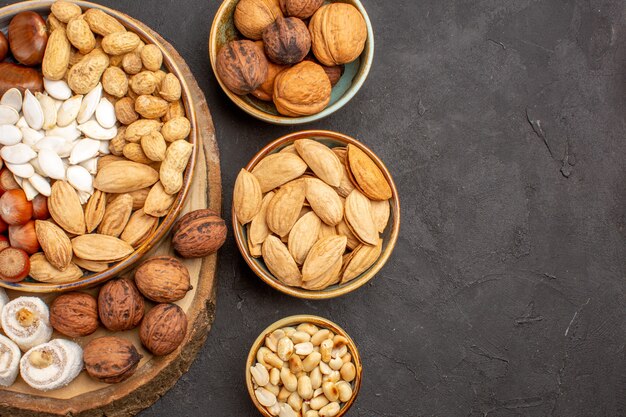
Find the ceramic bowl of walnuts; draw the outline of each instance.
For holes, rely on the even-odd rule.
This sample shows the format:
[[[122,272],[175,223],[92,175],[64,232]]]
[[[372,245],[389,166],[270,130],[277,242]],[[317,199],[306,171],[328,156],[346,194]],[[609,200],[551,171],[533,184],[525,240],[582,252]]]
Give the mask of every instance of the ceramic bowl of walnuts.
[[[228,97],[238,106],[250,115],[270,123],[282,125],[298,125],[322,119],[338,110],[354,97],[365,81],[371,68],[374,51],[373,31],[368,15],[359,0],[330,1],[324,0],[225,0],[215,15],[209,39],[209,53],[213,70],[220,85]]]

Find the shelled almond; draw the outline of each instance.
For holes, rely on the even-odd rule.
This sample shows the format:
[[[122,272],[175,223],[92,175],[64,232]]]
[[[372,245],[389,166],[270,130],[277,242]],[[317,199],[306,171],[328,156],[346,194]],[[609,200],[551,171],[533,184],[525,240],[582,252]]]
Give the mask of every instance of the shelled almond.
[[[233,209],[238,222],[247,228],[247,241],[249,252],[253,257],[261,257],[272,274],[285,285],[299,287],[309,290],[322,290],[332,285],[342,285],[356,278],[370,268],[381,256],[383,240],[380,235],[386,229],[390,216],[391,187],[380,168],[365,152],[355,145],[331,148],[314,139],[300,139],[278,152],[262,158],[251,171],[241,170],[235,183]]]
[[[181,101],[182,91],[180,80],[173,74],[163,70],[163,54],[157,45],[146,44],[138,35],[126,29],[117,19],[98,9],[82,9],[71,2],[59,1],[53,4],[47,21],[49,34],[41,64],[43,92],[34,93],[17,84],[0,98],[0,156],[6,172],[0,177],[0,187],[22,188],[29,202],[40,194],[46,197],[51,219],[43,218],[32,228],[37,230],[35,243],[44,250],[31,256],[32,278],[48,282],[77,280],[87,271],[102,270],[108,264],[124,259],[153,233],[162,217],[167,215],[183,185],[183,173],[193,152],[193,145],[187,141],[192,128]],[[20,219],[20,226],[31,219],[30,215]]]

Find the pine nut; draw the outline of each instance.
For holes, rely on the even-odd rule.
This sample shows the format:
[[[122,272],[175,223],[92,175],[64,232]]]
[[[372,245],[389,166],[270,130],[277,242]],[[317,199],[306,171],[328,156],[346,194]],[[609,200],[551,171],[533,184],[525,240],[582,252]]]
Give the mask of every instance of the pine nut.
[[[281,360],[286,361],[293,355],[294,351],[294,345],[291,339],[287,337],[283,337],[278,341],[277,350],[277,355]]]
[[[343,360],[339,357],[335,358],[334,358],[328,363],[332,370],[340,370],[344,364]]]
[[[297,387],[297,391],[300,397],[305,400],[310,400],[313,396],[313,390],[309,376],[303,376],[298,379]]]
[[[310,323],[303,323],[296,327],[298,331],[304,332],[308,333],[311,336],[317,332],[319,330],[318,327]]]
[[[332,417],[336,416],[339,412],[340,411],[340,407],[338,403],[336,402],[332,402],[319,410],[319,416],[322,417]]]
[[[306,372],[310,372],[320,364],[321,358],[321,354],[318,352],[313,352],[310,354],[302,361],[303,369]]]
[[[335,402],[338,400],[339,396],[339,392],[337,388],[333,382],[327,382],[322,385],[322,389],[324,394],[331,402]]]
[[[265,361],[265,363],[276,368],[282,368],[283,364],[283,362],[277,355],[272,352],[268,350],[268,352],[262,357]]]
[[[308,333],[304,332],[297,331],[290,336],[294,344],[304,343],[305,342],[309,342],[311,338],[311,337]]]
[[[320,345],[320,352],[322,356],[322,361],[327,362],[328,362],[332,359],[332,355],[333,343],[332,339],[325,339]]]
[[[256,384],[261,387],[267,385],[269,382],[269,373],[263,364],[257,363],[255,366],[250,368],[250,372],[253,379]]]
[[[314,397],[310,402],[310,407],[314,410],[320,410],[320,409],[325,406],[329,403],[328,399],[323,395],[319,395],[321,396]]]
[[[255,391],[255,395],[260,404],[266,407],[270,407],[277,403],[276,402],[276,396],[271,392],[264,388],[257,388]]]
[[[276,385],[280,382],[280,373],[279,369],[275,368],[272,368],[269,373],[269,380],[271,384]]]
[[[303,362],[302,362],[301,358],[297,355],[292,355],[289,359],[289,367],[291,372],[296,375],[304,370]]]
[[[312,342],[314,346],[319,346],[322,342],[330,337],[332,338],[331,332],[327,329],[322,329],[318,331],[312,336],[310,341]]]
[[[291,407],[294,411],[298,412],[302,409],[303,401],[300,397],[297,392],[293,392],[289,397],[287,401],[287,402]]]
[[[347,363],[346,363],[342,366],[340,371],[342,379],[343,379],[348,382],[352,382],[355,379],[356,375],[356,368],[354,364],[350,362],[349,362]]]
[[[282,368],[280,371],[280,377],[283,384],[285,388],[291,392],[295,392],[298,387],[298,380],[295,376],[295,375],[290,372],[288,368]]]
[[[349,401],[352,396],[353,391],[351,386],[348,382],[342,381],[341,381],[336,384],[339,394],[339,399],[341,402],[345,402]]]
[[[313,351],[313,346],[311,342],[302,342],[304,343],[299,343],[294,346],[295,349],[295,353],[302,356],[306,356],[312,353]]]

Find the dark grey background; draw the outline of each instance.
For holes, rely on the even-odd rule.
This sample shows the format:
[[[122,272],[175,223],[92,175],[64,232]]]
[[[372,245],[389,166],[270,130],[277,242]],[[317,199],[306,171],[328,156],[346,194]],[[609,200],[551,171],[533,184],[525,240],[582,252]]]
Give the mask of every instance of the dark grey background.
[[[358,343],[365,367],[362,392],[348,416],[385,417],[446,416],[626,416],[625,306],[626,239],[625,89],[626,81],[625,2],[617,0],[483,0],[479,1],[403,0],[386,1],[364,0],[375,30],[376,57],[369,79],[354,100],[332,117],[306,127],[336,130],[360,139],[378,153],[392,171],[402,196],[402,232],[392,259],[372,283],[350,295],[330,301],[308,302],[290,298],[270,289],[250,272],[230,237],[220,254],[217,318],[208,340],[189,373],[163,398],[141,416],[257,416],[244,386],[244,362],[249,346],[263,328],[279,318],[296,313],[313,313],[333,319],[348,330]],[[166,37],[186,59],[209,100],[221,153],[225,216],[229,222],[232,187],[236,173],[265,143],[295,129],[264,125],[238,110],[219,89],[207,58],[208,32],[219,0],[111,1],[102,2],[141,20]]]

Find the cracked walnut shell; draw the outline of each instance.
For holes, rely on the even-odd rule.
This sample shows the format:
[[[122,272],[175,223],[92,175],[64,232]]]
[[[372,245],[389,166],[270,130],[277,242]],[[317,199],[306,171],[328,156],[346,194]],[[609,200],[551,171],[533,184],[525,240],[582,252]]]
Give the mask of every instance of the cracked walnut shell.
[[[364,17],[354,6],[343,3],[333,3],[321,7],[311,18],[309,25],[312,41],[312,49],[315,56],[323,65],[330,66],[341,65],[354,61],[363,51],[367,37],[367,28]]]
[[[330,102],[332,86],[329,79],[323,68],[318,64],[308,61],[304,61],[276,75],[274,87],[274,102],[279,113],[288,116],[296,117],[310,115],[318,113],[324,109]]]
[[[241,41],[232,41],[222,47],[218,54],[216,67],[218,75],[227,88],[231,90],[234,94],[243,95],[248,94],[256,89],[266,80],[268,69],[268,64],[267,59],[253,41],[245,40]]]

